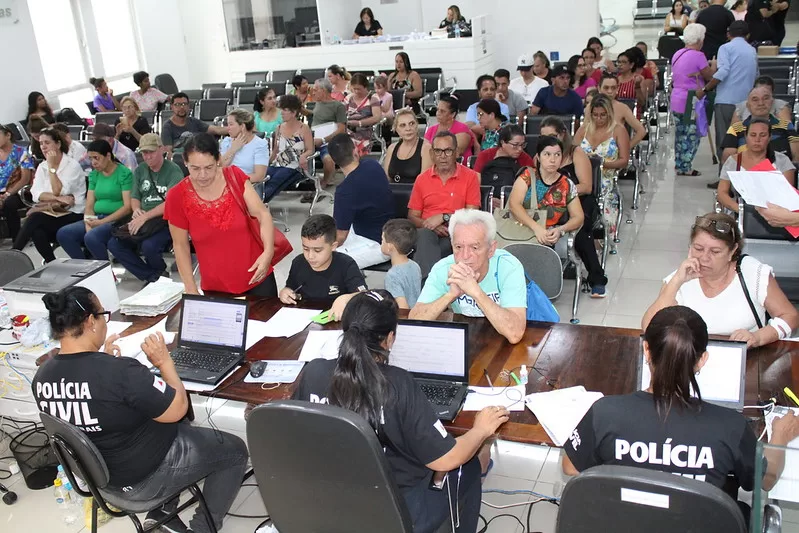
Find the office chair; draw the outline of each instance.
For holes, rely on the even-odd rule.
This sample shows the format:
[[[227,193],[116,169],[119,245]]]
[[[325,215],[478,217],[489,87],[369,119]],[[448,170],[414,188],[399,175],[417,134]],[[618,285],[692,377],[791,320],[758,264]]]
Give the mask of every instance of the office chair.
[[[198,503],[212,531],[217,531],[206,505],[203,495],[196,483],[192,484],[176,493],[146,502],[132,502],[125,500],[124,492],[108,487],[109,473],[105,461],[97,448],[82,431],[65,421],[43,412],[39,415],[50,439],[50,443],[74,490],[83,497],[93,497],[91,533],[97,532],[97,508],[101,509],[112,517],[129,517],[138,533],[147,533],[153,531],[160,531],[160,526],[170,520],[189,507]],[[192,497],[151,527],[145,529],[135,513],[146,513],[181,495],[186,490],[191,491]],[[80,484],[76,480],[76,475],[84,482],[87,490],[82,489]],[[114,511],[109,505],[119,509]]]
[[[325,404],[288,400],[281,400],[257,406],[251,413],[247,422],[247,435],[253,468],[262,499],[276,528],[282,533],[306,533],[316,531],[356,531],[390,533],[412,533],[412,523],[403,498],[397,487],[380,443],[374,431],[362,417],[346,409]]]
[[[165,94],[170,95],[177,93],[179,90],[177,85],[174,79],[171,75],[172,74],[164,73],[155,76],[153,83],[159,90]]]
[[[599,531],[615,531],[629,533],[670,533],[677,532],[728,533],[747,533],[749,529],[736,502],[720,489],[706,482],[686,478],[669,473],[635,467],[604,465],[588,469],[570,480],[563,491],[557,516],[556,533],[593,533]],[[772,528],[763,528],[768,533],[779,531]]]
[[[28,255],[21,251],[12,249],[0,251],[0,286],[4,285],[15,280],[25,274],[34,270],[34,266],[32,261]]]

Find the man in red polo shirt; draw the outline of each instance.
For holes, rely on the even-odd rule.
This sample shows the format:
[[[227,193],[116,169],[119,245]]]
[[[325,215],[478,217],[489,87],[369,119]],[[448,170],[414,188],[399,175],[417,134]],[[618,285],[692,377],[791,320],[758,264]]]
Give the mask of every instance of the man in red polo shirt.
[[[457,139],[450,131],[437,133],[433,140],[432,147],[434,165],[429,169],[418,176],[414,184],[408,206],[408,217],[418,228],[414,259],[419,264],[423,278],[427,277],[433,265],[442,258],[451,254],[452,250],[448,228],[449,218],[456,210],[464,208],[479,209],[481,204],[480,179],[477,173],[457,163]]]

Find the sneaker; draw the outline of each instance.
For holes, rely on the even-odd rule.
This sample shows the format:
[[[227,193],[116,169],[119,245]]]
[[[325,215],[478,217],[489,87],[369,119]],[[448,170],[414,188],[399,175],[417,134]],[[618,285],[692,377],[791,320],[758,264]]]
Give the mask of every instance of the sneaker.
[[[592,286],[591,297],[594,298],[604,298],[606,295],[606,289],[604,285],[594,285]]]
[[[709,189],[717,189],[719,184],[719,181],[717,181],[710,183],[706,184],[706,187]]]
[[[173,519],[161,525],[158,531],[172,533],[189,533],[189,529],[182,521],[179,516],[175,516]],[[169,514],[159,508],[148,512],[144,521],[143,525],[145,529],[153,527],[157,522]]]

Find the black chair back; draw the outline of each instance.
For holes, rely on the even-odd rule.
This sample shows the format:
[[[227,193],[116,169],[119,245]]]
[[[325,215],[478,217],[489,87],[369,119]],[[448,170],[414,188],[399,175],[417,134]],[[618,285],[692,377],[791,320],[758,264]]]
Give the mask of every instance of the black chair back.
[[[146,119],[148,123],[151,127],[154,125],[156,117],[156,111],[143,111],[142,113],[141,111],[141,116]]]
[[[42,411],[40,417],[42,422],[62,465],[85,481],[90,482],[99,489],[106,487],[110,479],[110,475],[104,459],[99,451],[84,432],[71,424]]]
[[[0,286],[5,285],[34,270],[34,266],[32,261],[29,256],[21,251],[12,249],[10,250],[4,250],[0,251]]]
[[[268,71],[256,71],[252,72],[245,72],[245,81],[256,84],[266,82],[268,74]]]
[[[153,83],[160,91],[168,95],[172,95],[180,91],[173,77],[167,73],[163,73],[155,76]]]
[[[535,158],[537,154],[536,154],[538,142],[540,134],[536,133],[537,134],[526,134],[525,137],[526,146],[525,147],[525,151],[530,157]],[[539,129],[540,132],[540,126]]]
[[[176,153],[172,155],[172,161],[178,165],[183,173],[184,177],[190,175],[182,153]]]
[[[216,87],[212,87],[205,90],[205,98],[210,99],[217,99],[222,98],[232,102],[234,97],[234,88]]]
[[[10,123],[4,125],[11,131],[12,141],[15,143],[19,141],[29,140],[27,133],[20,123],[16,122]]]
[[[773,94],[785,94],[790,92],[789,88],[791,85],[790,79],[774,79],[774,89]]]
[[[242,82],[231,82],[231,88],[235,88],[233,89],[244,87],[255,87],[256,84],[253,82],[249,82],[246,81]]]
[[[282,533],[304,533],[316,531],[363,531],[387,533],[411,533],[413,528],[403,497],[397,488],[380,443],[374,431],[361,416],[342,408],[319,403],[284,400],[260,405],[252,411],[247,422],[247,438],[251,452],[252,463],[262,499],[276,528]]]
[[[740,509],[734,500],[720,489],[707,482],[686,478],[669,473],[633,467],[603,465],[586,470],[570,480],[563,491],[557,516],[556,533],[594,533],[600,531],[634,533],[672,533],[676,531],[711,533],[746,533],[748,528]]]
[[[423,84],[423,90],[425,94],[434,94],[443,89],[443,75],[440,69],[414,69],[419,74]]]
[[[756,210],[754,206],[744,203],[744,208],[742,216],[743,230],[743,236],[747,239],[757,239],[779,241],[786,241],[795,242],[796,240],[784,228],[776,227],[772,227]]]
[[[68,125],[69,134],[73,140],[80,140],[80,136],[82,132],[85,128],[81,125]]]
[[[195,103],[204,98],[204,91],[201,89],[188,89],[181,91],[186,94],[191,102]]]
[[[414,183],[390,183],[390,187],[394,201],[395,209],[395,218],[408,218],[408,203],[409,203]]]
[[[594,155],[588,155],[589,159],[591,163],[592,169],[592,195],[597,196],[601,193],[602,181],[602,168],[603,160],[600,156]]]
[[[215,82],[213,83],[203,83],[201,86],[203,90],[214,88],[224,88],[226,87],[226,83],[222,82]]]
[[[774,79],[789,79],[791,76],[792,66],[786,65],[771,65],[765,66],[759,66],[759,76],[768,76]]]
[[[275,92],[276,98],[284,95],[287,93],[286,82],[275,82],[267,82],[261,85],[270,89],[271,89]]]
[[[453,94],[458,98],[458,106],[460,110],[464,112],[473,104],[479,102],[480,98],[477,89],[456,89]]]
[[[324,78],[326,75],[326,69],[322,68],[323,69],[303,69],[299,72],[308,79],[308,81],[311,85],[318,79]]]
[[[399,89],[393,90],[388,91],[392,94],[392,103],[393,109],[396,113],[396,111],[405,107],[405,89]]]
[[[570,132],[574,134],[574,129],[575,119],[574,115],[527,115],[525,121],[525,134],[540,134],[541,123],[549,116],[555,116],[559,118]]]
[[[274,70],[270,72],[269,81],[274,82],[286,82],[290,83],[297,72],[296,70]]]
[[[796,94],[774,94],[773,97],[776,101],[778,99],[787,102],[788,107],[791,112],[792,117],[793,115],[793,111],[796,100]]]
[[[261,89],[260,87],[240,87],[238,93],[238,105],[247,104],[254,104]]]
[[[197,117],[200,121],[210,122],[219,117],[223,117],[227,115],[229,101],[223,97],[218,99],[203,99],[198,102]]]
[[[489,213],[493,211],[493,205],[492,201],[494,193],[494,185],[480,185],[481,195],[481,210],[489,212]]]
[[[683,40],[679,37],[672,35],[664,35],[659,38],[657,48],[660,57],[670,60],[676,52],[685,47]]]
[[[116,121],[122,117],[122,112],[110,111],[112,112],[100,112],[96,113],[95,118],[95,123],[101,123],[111,125],[115,125]]]

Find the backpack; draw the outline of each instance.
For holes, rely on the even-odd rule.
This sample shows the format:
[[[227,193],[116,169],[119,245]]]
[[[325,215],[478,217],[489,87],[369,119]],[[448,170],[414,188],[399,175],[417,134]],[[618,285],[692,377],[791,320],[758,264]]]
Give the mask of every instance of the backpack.
[[[73,108],[64,108],[58,112],[56,117],[56,121],[69,125],[79,125],[87,128],[87,122],[76,113]]]
[[[491,160],[484,166],[481,172],[481,185],[490,185],[494,186],[494,195],[498,197],[502,187],[507,186],[513,186],[519,172],[522,168],[515,159],[508,157],[500,157]]]
[[[527,283],[527,304],[526,319],[529,321],[552,322],[556,323],[560,322],[560,316],[552,303],[539,286],[525,274],[525,279]]]

